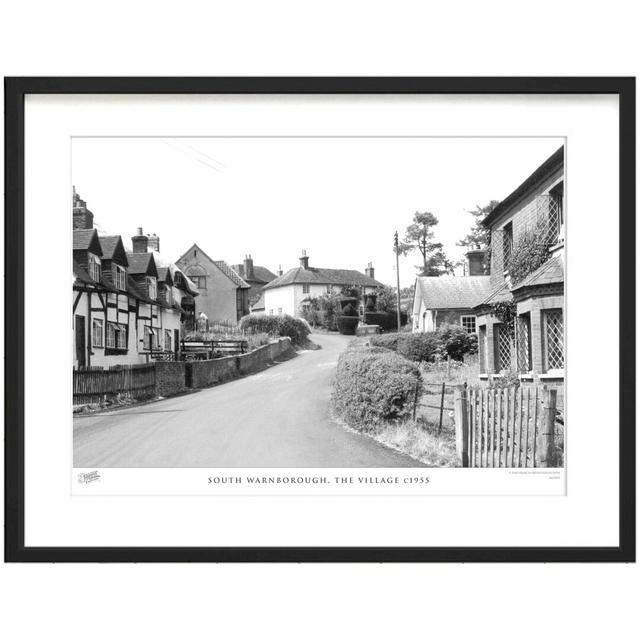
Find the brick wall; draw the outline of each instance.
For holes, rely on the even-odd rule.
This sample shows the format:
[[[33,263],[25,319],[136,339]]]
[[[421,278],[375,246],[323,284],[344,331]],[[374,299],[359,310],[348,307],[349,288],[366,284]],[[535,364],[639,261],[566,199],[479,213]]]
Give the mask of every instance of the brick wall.
[[[165,362],[159,361],[155,363],[156,373],[156,395],[163,397],[174,395],[186,391],[186,384],[185,375],[186,371],[185,362]]]

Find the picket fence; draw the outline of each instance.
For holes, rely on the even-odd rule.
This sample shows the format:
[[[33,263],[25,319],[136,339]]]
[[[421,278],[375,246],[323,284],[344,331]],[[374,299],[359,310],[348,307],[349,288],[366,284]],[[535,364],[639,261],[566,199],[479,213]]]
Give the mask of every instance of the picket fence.
[[[119,365],[106,368],[96,367],[83,367],[73,371],[73,405],[96,403],[112,399],[118,396],[139,399],[154,396],[156,380],[156,371],[154,363],[145,364]]]
[[[543,385],[533,385],[529,387],[489,388],[457,386],[454,392],[454,408],[458,465],[465,467],[554,467],[561,463],[556,443],[556,416],[557,390]]]

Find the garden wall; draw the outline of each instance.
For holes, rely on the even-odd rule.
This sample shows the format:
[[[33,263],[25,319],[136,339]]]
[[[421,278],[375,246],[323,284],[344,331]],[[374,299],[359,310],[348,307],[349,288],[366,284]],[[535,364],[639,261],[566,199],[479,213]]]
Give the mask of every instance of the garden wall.
[[[203,388],[217,383],[224,382],[245,375],[255,373],[268,367],[274,360],[292,357],[295,353],[290,338],[286,337],[265,345],[247,354],[235,356],[230,356],[213,360],[186,362],[185,382],[188,388]]]
[[[185,362],[171,362],[157,361],[155,364],[155,373],[156,377],[155,386],[155,395],[165,397],[178,394],[186,390],[185,372],[186,372]]]

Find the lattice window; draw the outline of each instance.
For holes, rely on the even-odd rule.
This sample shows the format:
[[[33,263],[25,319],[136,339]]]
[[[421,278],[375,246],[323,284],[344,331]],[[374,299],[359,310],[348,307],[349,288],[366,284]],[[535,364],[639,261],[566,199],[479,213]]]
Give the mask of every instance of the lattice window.
[[[539,196],[536,200],[538,219],[542,224],[544,229],[543,234],[544,242],[552,247],[558,242],[563,221],[562,218],[562,196],[558,193],[551,193]]]
[[[103,346],[104,324],[103,320],[94,318],[92,321],[92,346],[95,347],[102,348]]]
[[[470,316],[461,316],[461,324],[467,333],[476,333],[476,316]]]
[[[503,268],[506,269],[513,249],[513,225],[511,221],[504,226],[502,230],[503,234],[502,238],[503,258]]]
[[[106,340],[106,346],[109,348],[116,348],[116,342],[117,326],[113,323],[107,323]]]
[[[495,369],[497,373],[511,368],[511,356],[512,340],[507,330],[501,325],[494,325],[495,357]]]
[[[126,325],[118,325],[118,329],[116,337],[117,343],[117,348],[122,349],[127,349],[127,329]]]
[[[561,309],[545,310],[543,314],[544,319],[543,323],[545,358],[545,367],[547,371],[560,369],[564,369],[564,337],[563,314]]]
[[[526,314],[518,316],[516,326],[516,350],[518,372],[527,372],[531,371],[531,348],[530,325],[530,318],[529,314]]]

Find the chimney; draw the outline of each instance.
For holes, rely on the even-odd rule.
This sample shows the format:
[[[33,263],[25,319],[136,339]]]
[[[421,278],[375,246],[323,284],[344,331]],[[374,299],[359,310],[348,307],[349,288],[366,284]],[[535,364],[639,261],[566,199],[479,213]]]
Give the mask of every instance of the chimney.
[[[281,276],[283,275],[283,271],[281,265],[278,266],[277,276]]]
[[[309,259],[307,255],[306,254],[306,250],[302,250],[302,255],[300,258],[300,265],[303,269],[307,270],[309,267],[308,268]]]
[[[143,230],[141,227],[137,229],[137,234],[131,238],[132,243],[132,247],[133,253],[147,253],[149,240],[148,236],[143,234]]]
[[[487,259],[487,249],[481,249],[479,245],[475,245],[475,247],[466,253],[467,261],[465,271],[465,275],[473,276],[484,275],[489,275],[489,267]]]
[[[73,190],[73,223],[72,221],[73,230],[92,229],[93,227],[93,215],[91,211],[87,209],[86,204],[78,195],[74,185]]]
[[[365,275],[369,277],[370,278],[374,279],[374,269],[371,262],[369,262],[367,267],[365,270]]]
[[[245,279],[252,280],[254,279],[254,270],[253,261],[250,254],[245,256],[244,263],[244,272],[243,276]]]
[[[149,250],[158,252],[160,251],[159,244],[159,238],[155,233],[153,234],[148,235],[148,246]]]

